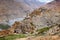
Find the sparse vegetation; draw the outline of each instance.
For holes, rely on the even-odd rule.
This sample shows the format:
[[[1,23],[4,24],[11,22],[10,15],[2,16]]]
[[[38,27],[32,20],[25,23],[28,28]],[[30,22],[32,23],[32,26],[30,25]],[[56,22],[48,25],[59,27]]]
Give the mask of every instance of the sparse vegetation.
[[[49,30],[51,27],[44,27],[46,28],[39,29],[37,30],[38,34],[42,33]]]
[[[0,25],[0,29],[8,29],[10,26],[9,25],[1,24]]]
[[[33,26],[36,26],[32,23],[34,22],[29,23]]]
[[[11,34],[13,35],[9,35],[5,37],[0,37],[0,40],[13,40],[19,38],[23,38],[27,36],[24,34]]]

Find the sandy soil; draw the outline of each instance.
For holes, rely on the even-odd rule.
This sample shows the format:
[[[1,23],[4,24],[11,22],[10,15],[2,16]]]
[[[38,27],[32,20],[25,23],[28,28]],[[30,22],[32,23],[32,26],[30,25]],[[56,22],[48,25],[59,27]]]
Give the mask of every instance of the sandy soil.
[[[15,39],[18,40],[60,40],[60,36],[38,36],[36,37],[29,37],[25,38]]]

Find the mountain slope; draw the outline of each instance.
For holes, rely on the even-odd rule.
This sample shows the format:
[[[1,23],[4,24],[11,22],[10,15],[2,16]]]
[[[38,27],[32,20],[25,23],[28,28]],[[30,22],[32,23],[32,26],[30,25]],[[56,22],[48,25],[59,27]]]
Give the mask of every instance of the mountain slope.
[[[28,27],[29,28],[29,27],[32,27],[31,24],[33,24],[34,25],[33,28],[34,28],[34,30],[38,30],[39,29],[43,30],[39,32],[44,32],[45,30],[48,31],[50,29],[50,27],[53,27],[51,30],[53,29],[53,30],[55,30],[53,33],[56,32],[58,30],[60,32],[60,30],[59,30],[60,28],[59,27],[60,27],[60,26],[58,27],[58,25],[60,25],[60,12],[59,11],[55,11],[59,9],[53,10],[54,8],[53,6],[52,9],[50,7],[46,7],[46,5],[43,6],[44,6],[39,8],[33,11],[31,14],[28,15],[27,17],[26,16],[24,20],[22,20],[22,22],[23,24],[21,25],[21,26],[19,25],[19,27],[16,28],[19,29],[19,27],[21,27],[22,26],[24,28],[24,27]],[[57,27],[54,27],[53,25],[57,25]],[[30,29],[26,29],[26,30],[30,30]],[[57,3],[56,4],[58,4],[58,2],[56,1]],[[53,5],[57,7],[56,5]],[[53,3],[55,3],[55,1]],[[57,28],[55,29],[55,28]],[[19,32],[19,30],[18,31]],[[49,4],[49,3],[48,3]],[[23,25],[23,26],[22,25]],[[14,26],[15,27],[15,26]],[[49,28],[48,28],[49,27]],[[59,28],[59,29],[58,28]],[[14,30],[13,30],[14,31]],[[16,31],[16,30],[15,30]],[[30,31],[29,31],[30,32]],[[50,32],[50,31],[49,31]]]
[[[46,26],[44,27],[50,26],[56,24],[60,24],[60,20],[59,22],[60,18],[60,8],[59,10],[60,6],[60,3],[59,5],[60,1],[57,0],[56,2],[56,0],[43,6],[38,9],[34,10],[30,15],[31,19],[32,18],[35,25],[41,27]]]
[[[54,0],[55,1],[48,3],[47,5],[43,5],[47,8],[49,8],[56,11],[60,11],[60,0]]]
[[[22,18],[26,16],[26,14],[32,12],[30,11],[34,11],[32,10],[38,7],[44,3],[37,2],[39,1],[31,0],[32,1],[28,0],[0,0],[0,22],[3,21],[7,21],[7,22],[12,19],[21,18],[22,16]]]

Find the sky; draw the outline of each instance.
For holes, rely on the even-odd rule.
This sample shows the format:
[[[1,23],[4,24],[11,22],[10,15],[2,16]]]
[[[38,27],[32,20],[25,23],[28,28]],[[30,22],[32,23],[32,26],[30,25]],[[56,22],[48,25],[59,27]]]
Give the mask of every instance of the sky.
[[[52,1],[54,0],[40,0],[38,1],[47,3]]]
[[[48,3],[54,0],[37,0],[35,1],[45,2],[43,3]],[[14,0],[19,2],[21,0]],[[28,0],[30,1],[32,0]]]

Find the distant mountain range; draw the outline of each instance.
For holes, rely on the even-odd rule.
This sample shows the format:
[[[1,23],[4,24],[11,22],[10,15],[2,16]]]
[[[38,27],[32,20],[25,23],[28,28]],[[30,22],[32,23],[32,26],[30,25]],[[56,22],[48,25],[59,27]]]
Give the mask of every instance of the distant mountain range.
[[[22,2],[30,6],[35,6],[33,7],[37,6],[38,7],[42,5],[43,3],[44,5],[44,3],[37,0],[23,0],[19,1],[21,0],[15,0],[18,2]]]
[[[7,21],[8,23],[8,20],[19,18],[22,18],[26,16],[26,14],[31,12],[35,9],[39,7],[45,3],[40,2],[36,0],[0,0],[0,24],[3,20],[4,22]]]

